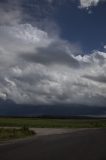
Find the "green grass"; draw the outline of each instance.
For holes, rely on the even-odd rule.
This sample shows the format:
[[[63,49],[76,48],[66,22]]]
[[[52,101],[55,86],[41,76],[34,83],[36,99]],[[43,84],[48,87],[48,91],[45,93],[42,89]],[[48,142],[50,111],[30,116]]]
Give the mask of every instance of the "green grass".
[[[26,126],[27,127],[28,127],[49,128],[106,128],[106,119],[50,119],[34,118],[0,118],[0,126],[2,127],[7,126],[14,127],[12,126],[17,127],[15,126],[20,127]]]
[[[0,128],[0,141],[8,140],[15,139],[23,138],[36,134],[34,132],[29,130],[28,128],[24,127],[19,129],[11,128]]]

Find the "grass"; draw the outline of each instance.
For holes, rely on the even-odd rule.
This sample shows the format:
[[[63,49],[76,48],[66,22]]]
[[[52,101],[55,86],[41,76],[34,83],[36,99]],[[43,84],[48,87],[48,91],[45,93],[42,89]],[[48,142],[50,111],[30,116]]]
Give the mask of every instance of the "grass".
[[[0,118],[0,126],[2,127],[6,126],[13,127],[21,127],[25,126],[27,127],[44,128],[106,128],[106,119],[50,119],[44,118],[46,119],[40,118]]]
[[[0,141],[2,141],[14,139],[24,138],[35,134],[34,132],[29,130],[28,128],[24,127],[23,127],[19,129],[11,128],[0,128]]]

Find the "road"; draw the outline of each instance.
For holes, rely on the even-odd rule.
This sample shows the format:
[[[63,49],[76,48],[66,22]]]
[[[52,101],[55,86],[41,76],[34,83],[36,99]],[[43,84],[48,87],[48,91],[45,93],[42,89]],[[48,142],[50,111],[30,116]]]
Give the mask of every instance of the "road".
[[[87,130],[82,130],[70,133],[66,133],[58,135],[53,135],[37,136],[30,139],[17,142],[0,145],[0,160],[106,160],[106,129],[85,129]]]

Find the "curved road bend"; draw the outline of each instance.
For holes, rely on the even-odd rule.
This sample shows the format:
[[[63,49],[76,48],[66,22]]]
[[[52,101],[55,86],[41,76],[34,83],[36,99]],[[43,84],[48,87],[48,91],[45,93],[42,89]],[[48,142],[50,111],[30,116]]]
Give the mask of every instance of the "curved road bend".
[[[34,137],[32,139],[20,141],[15,143],[0,145],[0,160],[106,160],[106,129],[89,129],[87,130],[79,131],[65,134],[57,135],[50,135]]]

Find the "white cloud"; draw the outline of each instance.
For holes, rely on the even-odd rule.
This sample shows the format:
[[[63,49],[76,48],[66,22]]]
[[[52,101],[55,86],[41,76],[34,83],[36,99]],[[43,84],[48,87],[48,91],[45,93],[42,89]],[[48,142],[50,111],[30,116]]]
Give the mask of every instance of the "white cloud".
[[[106,49],[106,45],[104,45],[104,49]]]
[[[36,104],[45,104],[68,103],[76,103],[81,104],[105,106],[106,102],[106,52],[95,51],[91,54],[82,56],[82,51],[78,44],[72,44],[60,38],[57,32],[52,32],[55,34],[49,34],[35,25],[35,23],[33,27],[31,24],[22,22],[22,12],[18,11],[13,11],[13,12],[9,10],[7,16],[7,11],[1,9],[2,16],[0,17],[1,21],[0,26],[0,98],[5,99],[9,99],[17,103],[21,104],[25,103]],[[81,5],[84,7],[89,7],[90,3],[86,4],[82,3],[85,1],[81,1]]]
[[[80,49],[76,49],[79,46],[70,44],[68,42],[55,37],[50,37],[47,32],[45,32],[29,24],[19,24],[12,26],[4,26],[4,25],[0,27],[0,66],[0,97],[5,99],[7,98],[12,100],[18,103],[45,104],[66,103],[73,103],[95,105],[105,105],[106,101],[106,53],[97,51],[95,51],[91,54],[82,56],[74,53],[76,52],[81,53]]]
[[[88,8],[92,6],[96,6],[99,2],[102,2],[106,0],[80,0],[80,7],[83,8]]]

